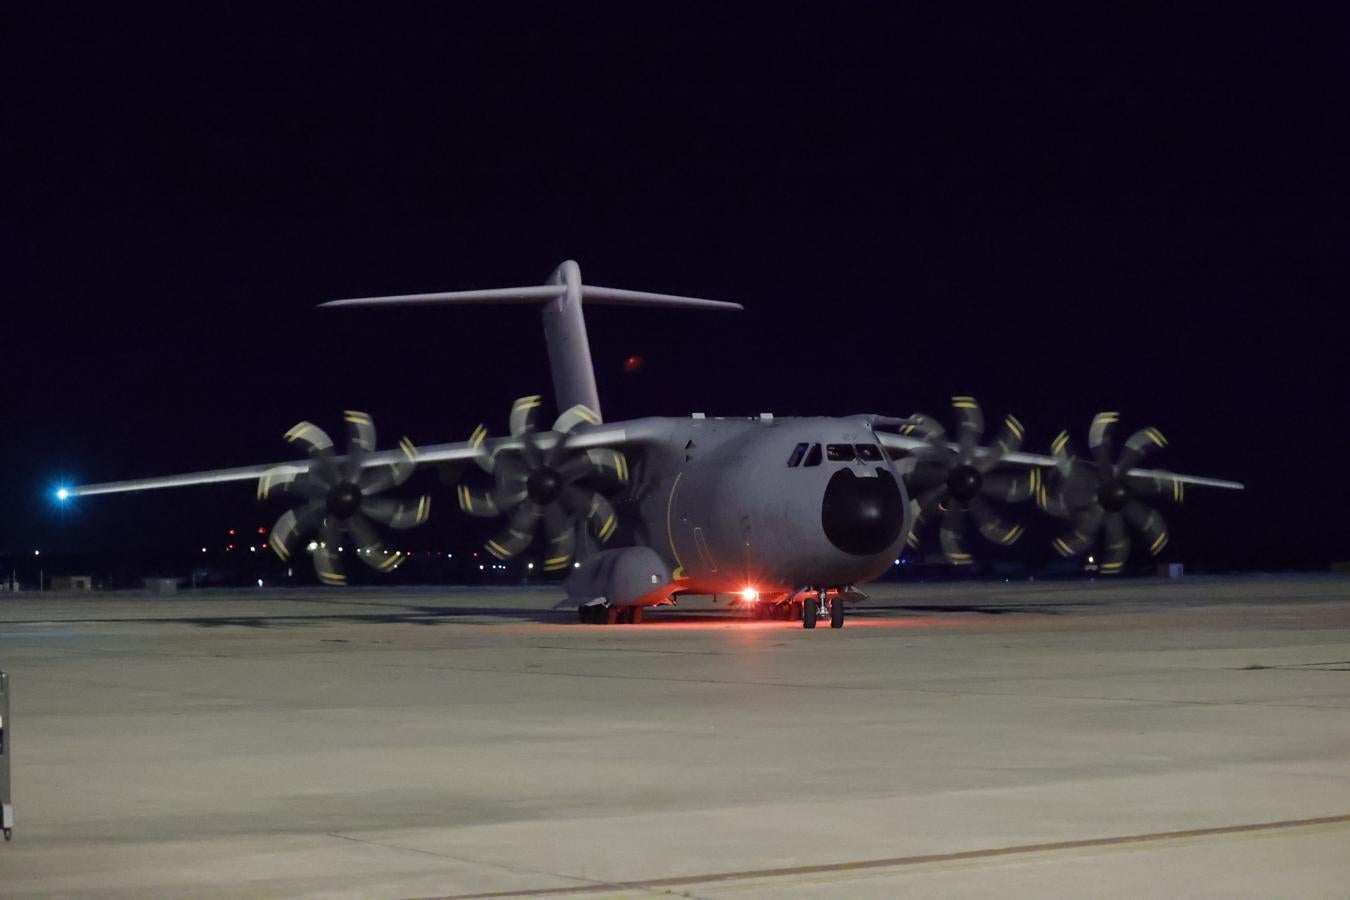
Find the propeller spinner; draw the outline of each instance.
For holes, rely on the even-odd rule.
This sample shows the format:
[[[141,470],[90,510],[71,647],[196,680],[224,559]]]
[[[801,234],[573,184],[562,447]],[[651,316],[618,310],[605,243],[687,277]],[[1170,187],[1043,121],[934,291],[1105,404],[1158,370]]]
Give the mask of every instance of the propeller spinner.
[[[509,516],[507,526],[486,543],[486,550],[502,561],[519,555],[531,545],[537,533],[542,533],[545,542],[544,571],[565,569],[575,555],[577,531],[584,521],[601,544],[611,539],[617,527],[617,514],[600,489],[629,482],[628,462],[620,451],[604,448],[576,449],[569,445],[581,424],[599,424],[598,415],[580,404],[560,414],[549,432],[537,432],[536,419],[543,400],[537,395],[517,399],[510,414],[511,445],[488,452],[483,446],[488,431],[480,424],[469,439],[478,450],[478,467],[493,477],[493,488],[484,492],[462,484],[458,488],[459,505],[468,514],[484,517]]]
[[[299,541],[313,536],[312,560],[320,581],[333,586],[347,583],[339,552],[344,534],[351,537],[359,559],[376,571],[387,572],[397,567],[404,558],[400,553],[387,551],[373,521],[394,529],[407,529],[423,523],[429,515],[430,497],[409,501],[380,497],[383,492],[403,484],[416,468],[416,448],[406,436],[399,443],[404,457],[386,465],[364,467],[364,458],[376,448],[376,431],[370,415],[350,410],[343,413],[349,436],[346,456],[335,456],[333,441],[320,427],[303,420],[286,433],[286,441],[305,447],[311,462],[307,470],[297,472],[287,466],[266,471],[258,483],[258,497],[263,500],[275,495],[300,498],[303,502],[282,514],[273,527],[270,538],[272,549],[283,560],[290,560]]]

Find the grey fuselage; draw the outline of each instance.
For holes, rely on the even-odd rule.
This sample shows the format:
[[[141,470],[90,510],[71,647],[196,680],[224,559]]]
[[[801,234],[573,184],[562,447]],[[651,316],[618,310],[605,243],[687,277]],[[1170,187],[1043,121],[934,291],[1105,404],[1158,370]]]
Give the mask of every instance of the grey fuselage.
[[[901,474],[877,442],[866,418],[723,419],[695,417],[645,419],[616,424],[644,435],[639,452],[629,454],[634,473],[631,491],[619,498],[621,518],[630,521],[629,542],[652,547],[673,571],[676,592],[729,593],[751,588],[764,595],[786,594],[802,588],[835,588],[864,583],[884,573],[898,554],[912,525],[910,506]],[[854,448],[851,460],[826,457],[832,444],[836,458],[850,455],[842,448]]]

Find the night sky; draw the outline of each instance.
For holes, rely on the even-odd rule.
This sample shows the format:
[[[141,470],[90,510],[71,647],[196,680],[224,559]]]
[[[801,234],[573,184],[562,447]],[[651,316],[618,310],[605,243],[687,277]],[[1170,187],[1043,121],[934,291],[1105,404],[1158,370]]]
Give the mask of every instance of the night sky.
[[[43,553],[148,553],[215,540],[227,525],[269,525],[279,510],[257,510],[251,485],[85,499],[62,511],[47,500],[50,486],[289,459],[281,433],[303,417],[337,430],[344,407],[372,411],[386,446],[405,432],[421,443],[463,439],[480,419],[501,433],[513,397],[552,391],[535,308],[316,312],[315,304],[340,297],[537,283],[568,257],[595,283],[744,302],[744,315],[594,308],[588,319],[605,415],[947,413],[951,393],[977,395],[992,422],[1012,410],[1030,427],[1029,449],[1041,450],[1066,425],[1082,447],[1093,412],[1118,408],[1127,427],[1156,424],[1172,441],[1157,465],[1247,482],[1246,494],[1194,491],[1170,517],[1174,559],[1251,568],[1316,567],[1350,556],[1345,477],[1350,209],[1350,14],[1306,5],[1159,11],[1130,6],[902,12],[892,4],[593,5],[547,4],[178,5],[5,12],[0,65],[4,198],[0,206],[3,335],[0,561]],[[433,539],[451,541],[462,519],[442,487]]]

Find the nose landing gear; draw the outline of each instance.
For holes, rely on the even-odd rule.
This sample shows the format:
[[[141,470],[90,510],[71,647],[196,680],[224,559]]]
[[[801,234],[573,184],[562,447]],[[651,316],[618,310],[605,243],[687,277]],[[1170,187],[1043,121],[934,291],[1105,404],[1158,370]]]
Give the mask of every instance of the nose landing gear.
[[[844,603],[844,591],[838,590],[831,598],[826,588],[819,588],[814,599],[808,595],[801,601],[802,624],[804,629],[812,629],[816,627],[817,620],[828,616],[831,628],[837,629],[843,627],[845,610]]]

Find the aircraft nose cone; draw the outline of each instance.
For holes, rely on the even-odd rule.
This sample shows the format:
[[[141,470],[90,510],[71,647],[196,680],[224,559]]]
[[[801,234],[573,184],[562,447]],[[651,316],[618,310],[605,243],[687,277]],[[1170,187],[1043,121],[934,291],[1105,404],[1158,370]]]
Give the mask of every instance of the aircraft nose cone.
[[[857,477],[851,469],[840,469],[831,478],[827,485],[822,506],[822,523],[827,537],[833,545],[847,553],[860,556],[877,554],[894,544],[900,535],[904,521],[904,500],[894,477],[886,470],[878,470],[876,477]]]

